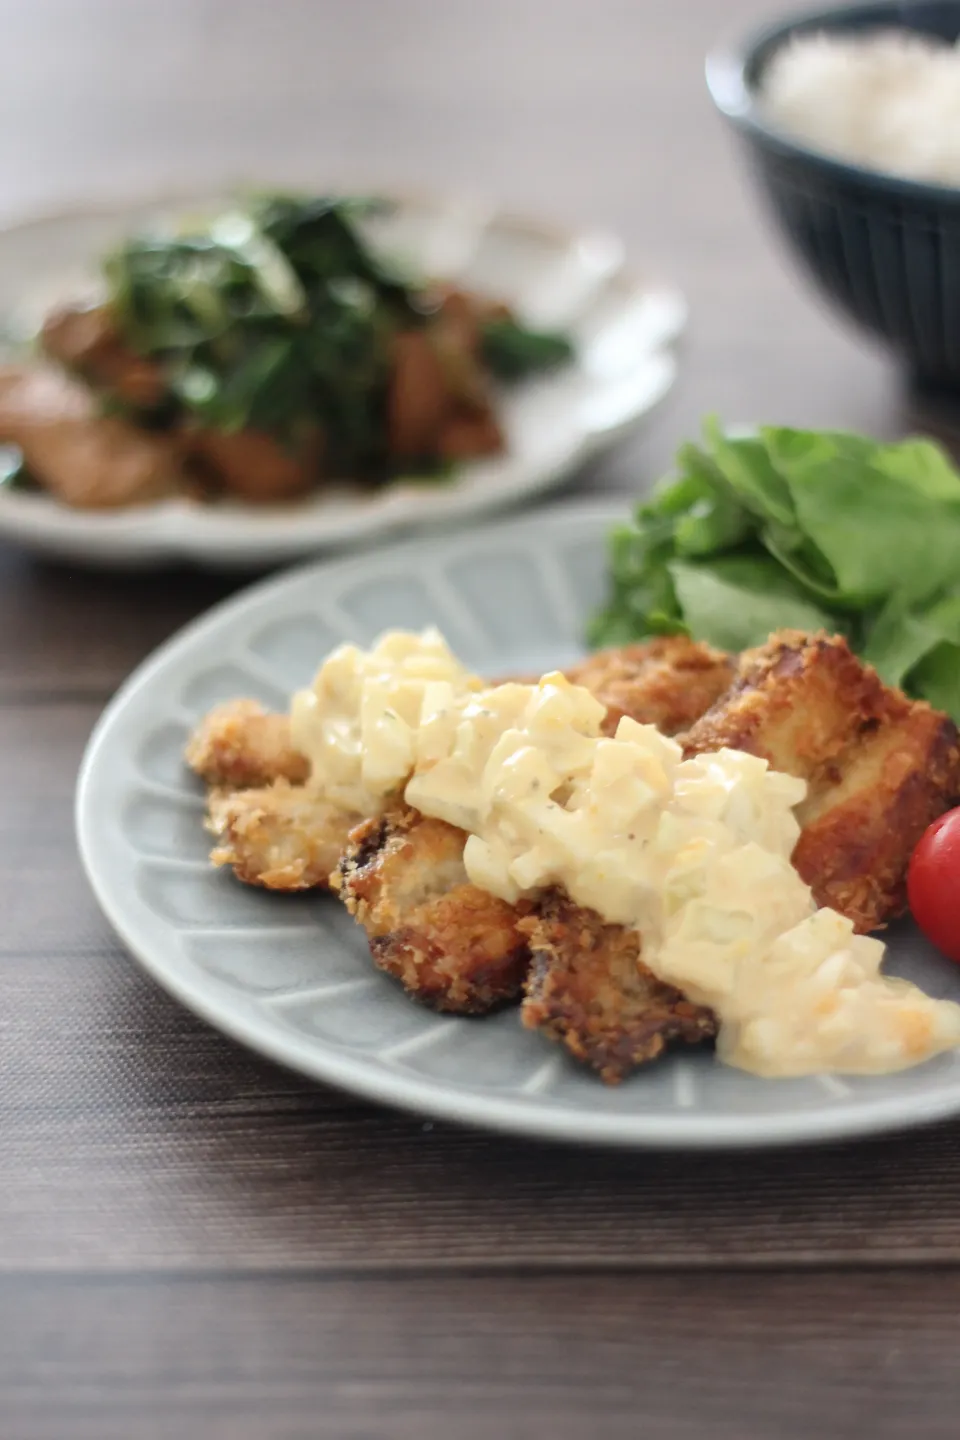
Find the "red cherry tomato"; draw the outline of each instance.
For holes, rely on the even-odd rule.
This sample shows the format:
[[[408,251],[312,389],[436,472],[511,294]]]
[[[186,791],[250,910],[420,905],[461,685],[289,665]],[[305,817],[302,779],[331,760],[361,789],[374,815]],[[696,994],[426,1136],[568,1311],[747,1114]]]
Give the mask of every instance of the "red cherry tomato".
[[[909,867],[907,880],[909,904],[917,923],[927,938],[952,960],[960,963],[960,807],[943,815],[928,828],[914,851]]]

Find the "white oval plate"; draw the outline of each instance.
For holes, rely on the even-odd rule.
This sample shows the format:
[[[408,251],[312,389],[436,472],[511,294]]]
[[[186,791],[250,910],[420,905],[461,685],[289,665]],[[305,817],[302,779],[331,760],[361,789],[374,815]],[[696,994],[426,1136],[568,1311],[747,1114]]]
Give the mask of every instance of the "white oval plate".
[[[325,651],[347,638],[365,644],[386,627],[440,624],[461,657],[483,674],[563,666],[581,652],[584,620],[602,597],[606,534],[620,509],[571,506],[483,527],[468,535],[420,540],[297,571],[256,586],[191,625],[159,650],[118,693],[95,730],[80,775],[77,806],[79,847],[100,905],[130,950],[165,988],[216,1027],[272,1059],[367,1098],[440,1117],[529,1135],[632,1146],[750,1146],[848,1136],[917,1123],[960,1112],[960,1055],[948,1054],[911,1071],[887,1077],[762,1080],[719,1065],[708,1052],[678,1051],[608,1089],[545,1039],[522,1028],[515,1008],[482,1020],[443,1017],[417,1006],[371,964],[364,936],[331,897],[283,897],[245,888],[208,865],[201,790],[180,759],[190,729],[211,705],[234,695],[254,695],[273,707],[285,707],[290,690],[309,681]],[[909,923],[891,934],[891,964],[933,994],[960,997],[960,971],[931,950]]]
[[[508,301],[532,324],[570,329],[578,347],[576,361],[554,374],[504,392],[500,409],[507,437],[506,454],[464,466],[450,483],[398,484],[377,490],[346,484],[325,488],[299,505],[270,508],[175,499],[114,513],[70,510],[49,496],[0,490],[0,533],[38,551],[98,565],[125,567],[184,560],[220,568],[270,565],[404,529],[455,522],[524,501],[559,485],[587,459],[622,438],[650,413],[673,385],[677,367],[672,348],[686,321],[685,301],[675,289],[626,274],[622,244],[605,233],[561,234],[468,200],[397,199],[393,213],[370,224],[373,237],[422,273],[446,277]],[[0,231],[0,326],[10,338],[33,334],[51,305],[95,288],[99,259],[123,237],[186,213],[214,213],[227,202],[207,197],[56,216]]]

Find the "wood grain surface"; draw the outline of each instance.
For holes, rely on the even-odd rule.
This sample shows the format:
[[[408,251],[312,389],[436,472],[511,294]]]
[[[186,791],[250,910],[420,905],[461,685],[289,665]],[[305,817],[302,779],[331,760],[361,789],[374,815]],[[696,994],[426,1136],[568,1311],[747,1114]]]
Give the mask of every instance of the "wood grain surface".
[[[960,1300],[960,1127],[844,1147],[738,1156],[621,1155],[509,1142],[382,1112],[258,1061],[181,1011],[135,969],[100,917],[80,872],[72,834],[73,781],[88,732],[116,685],[157,643],[239,583],[184,571],[119,577],[48,565],[0,547],[0,1440],[315,1440],[525,1440],[647,1436],[669,1440],[843,1440],[956,1436],[960,1385],[953,1334]],[[270,0],[0,0],[6,62],[0,96],[0,214],[5,217],[76,201],[251,178],[471,188],[564,222],[610,225],[624,232],[638,265],[677,279],[689,293],[693,316],[680,386],[648,433],[580,478],[577,486],[632,494],[651,481],[704,413],[898,431],[918,420],[890,364],[820,310],[775,244],[702,85],[703,51],[768,14],[756,0]]]

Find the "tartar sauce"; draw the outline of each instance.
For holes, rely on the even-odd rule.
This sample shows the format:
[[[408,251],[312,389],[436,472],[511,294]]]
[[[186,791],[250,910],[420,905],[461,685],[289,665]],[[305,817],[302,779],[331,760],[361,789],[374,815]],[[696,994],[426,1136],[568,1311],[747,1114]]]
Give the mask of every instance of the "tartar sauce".
[[[882,942],[855,934],[850,920],[818,906],[789,859],[800,831],[792,810],[805,797],[805,782],[773,771],[759,758],[728,749],[684,761],[680,747],[651,726],[623,718],[613,739],[601,735],[604,707],[587,691],[552,673],[535,685],[509,684],[488,688],[457,663],[436,631],[418,637],[390,632],[368,653],[344,646],[325,663],[312,690],[294,700],[295,742],[312,758],[315,784],[374,811],[402,788],[407,803],[468,832],[463,861],[472,882],[509,902],[560,885],[575,902],[642,934],[643,961],[656,975],[715,1012],[720,1023],[718,1053],[728,1064],[769,1077],[823,1072],[880,1073],[904,1068],[960,1043],[960,1006],[930,998],[911,983],[882,975]]]
[[[483,682],[460,664],[437,629],[431,627],[418,634],[397,630],[385,632],[368,652],[348,643],[337,647],[322,664],[310,688],[294,693],[291,708],[292,744],[310,760],[312,784],[345,810],[370,816],[379,812],[389,794],[398,793],[414,768],[424,697],[438,684],[457,697],[482,688]]]

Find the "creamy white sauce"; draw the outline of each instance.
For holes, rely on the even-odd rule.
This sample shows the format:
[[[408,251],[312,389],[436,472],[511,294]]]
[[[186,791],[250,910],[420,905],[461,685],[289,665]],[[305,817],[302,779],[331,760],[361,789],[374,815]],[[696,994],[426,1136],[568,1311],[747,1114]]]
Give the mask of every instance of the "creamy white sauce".
[[[321,666],[311,687],[294,694],[291,706],[292,744],[310,760],[312,783],[334,803],[351,812],[372,815],[381,811],[386,796],[398,792],[413,770],[424,696],[432,686],[443,684],[456,696],[480,689],[483,682],[459,663],[436,628],[421,632],[387,631],[368,652],[348,643],[335,649]]]
[[[855,934],[848,919],[818,906],[789,859],[800,831],[792,810],[806,795],[803,781],[771,771],[763,760],[730,749],[684,761],[680,747],[651,726],[622,719],[614,739],[601,736],[604,708],[590,693],[554,673],[534,686],[511,684],[488,688],[457,663],[435,631],[417,637],[393,632],[368,653],[344,646],[322,666],[313,690],[294,699],[294,741],[312,758],[315,783],[356,808],[381,809],[387,795],[402,790],[409,805],[467,831],[464,863],[472,882],[512,903],[558,885],[577,903],[642,934],[642,961],[658,976],[715,1011],[720,1023],[718,1053],[730,1065],[769,1076],[824,1072],[881,1073],[909,1066],[960,1043],[960,1006],[931,999],[910,983],[882,976],[883,944]]]

